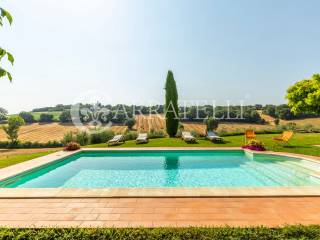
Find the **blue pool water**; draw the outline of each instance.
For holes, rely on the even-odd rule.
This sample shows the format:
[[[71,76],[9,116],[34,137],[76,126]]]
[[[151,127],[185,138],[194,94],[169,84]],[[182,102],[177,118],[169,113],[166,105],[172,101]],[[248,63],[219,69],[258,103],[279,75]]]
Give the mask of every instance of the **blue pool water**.
[[[130,188],[185,187],[251,187],[274,186],[315,186],[320,185],[320,179],[311,175],[320,171],[320,164],[300,159],[269,155],[253,155],[247,154],[243,151],[194,151],[139,151],[83,152],[16,177],[0,182],[0,187],[9,188]]]

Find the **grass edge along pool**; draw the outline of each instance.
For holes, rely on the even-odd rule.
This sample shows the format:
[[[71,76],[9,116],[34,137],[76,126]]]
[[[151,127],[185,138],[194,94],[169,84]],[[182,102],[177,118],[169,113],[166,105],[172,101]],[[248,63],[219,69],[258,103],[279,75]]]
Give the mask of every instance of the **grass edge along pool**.
[[[193,188],[208,187],[212,188],[263,187],[287,187],[310,186],[320,186],[320,180],[316,175],[320,170],[320,164],[303,159],[267,154],[254,154],[241,150],[121,150],[111,151],[83,151],[31,170],[0,182],[0,187],[5,188],[122,188]]]

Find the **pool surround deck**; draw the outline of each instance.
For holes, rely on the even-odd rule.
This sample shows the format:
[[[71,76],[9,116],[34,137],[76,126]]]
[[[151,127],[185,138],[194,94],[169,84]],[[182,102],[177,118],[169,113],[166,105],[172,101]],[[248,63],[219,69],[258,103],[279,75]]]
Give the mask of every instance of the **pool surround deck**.
[[[0,188],[0,198],[74,198],[129,198],[136,197],[140,198],[147,197],[272,197],[307,196],[320,196],[320,186],[318,187],[253,187],[231,188],[110,188],[88,189],[44,188],[35,188],[31,189],[23,188]],[[4,180],[46,165],[84,151],[146,151],[162,150],[166,151],[175,150],[237,150],[243,149],[237,147],[207,148],[189,147],[191,148],[101,148],[84,148],[80,150],[71,152],[60,151],[41,157],[18,164],[8,167],[0,169],[0,181]],[[320,158],[312,156],[279,152],[273,152],[269,151],[259,152],[248,150],[243,150],[250,154],[267,154],[291,157],[303,159],[310,161],[320,162]]]

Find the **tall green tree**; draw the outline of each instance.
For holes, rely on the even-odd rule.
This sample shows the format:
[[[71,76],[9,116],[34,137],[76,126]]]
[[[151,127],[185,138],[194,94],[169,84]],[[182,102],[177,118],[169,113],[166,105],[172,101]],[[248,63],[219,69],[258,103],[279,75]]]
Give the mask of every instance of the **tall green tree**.
[[[288,100],[288,105],[291,109],[292,112],[296,114],[301,113],[311,113],[320,114],[320,74],[314,74],[310,79],[306,79],[298,82],[291,86],[287,91],[286,99]]]
[[[4,49],[0,47],[0,78],[3,77],[8,77],[9,80],[12,81],[12,77],[10,73],[1,66],[1,61],[6,57],[9,62],[13,65],[14,61],[14,58],[12,54]],[[9,23],[11,26],[13,19],[11,15],[8,11],[0,7],[0,27],[3,26],[4,20],[6,19]]]
[[[173,71],[169,70],[167,75],[165,87],[165,112],[166,126],[166,130],[169,136],[171,137],[175,137],[177,133],[179,122],[179,115],[178,98],[178,94],[175,79],[174,81]]]
[[[19,116],[12,116],[8,118],[8,124],[4,126],[2,126],[2,128],[5,132],[12,145],[16,144],[18,141],[18,132],[21,126],[25,124],[24,120]]]

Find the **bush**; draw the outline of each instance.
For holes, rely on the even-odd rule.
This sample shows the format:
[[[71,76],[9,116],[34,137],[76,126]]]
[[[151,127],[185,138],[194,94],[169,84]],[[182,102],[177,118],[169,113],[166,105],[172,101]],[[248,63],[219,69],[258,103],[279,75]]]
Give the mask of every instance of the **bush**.
[[[75,142],[76,141],[76,137],[74,133],[70,131],[71,132],[67,132],[64,136],[62,141],[64,145],[66,145],[71,142]]]
[[[247,145],[243,146],[243,148],[257,151],[264,151],[266,150],[264,144],[259,140],[253,139],[249,141]]]
[[[204,120],[204,124],[206,125],[207,131],[207,132],[209,131],[213,131],[217,129],[219,124],[219,121],[216,119],[212,117],[210,117],[205,119]]]
[[[131,118],[129,118],[125,120],[124,125],[126,125],[130,131],[132,128],[135,124],[135,119]]]
[[[26,123],[33,123],[35,121],[34,118],[34,117],[31,113],[27,112],[20,112],[19,115]]]
[[[124,134],[126,135],[124,136],[126,141],[135,140],[137,138],[138,134],[137,132],[133,131],[128,131]]]
[[[79,150],[80,148],[80,144],[76,142],[69,142],[64,149],[66,151],[72,151]]]
[[[70,110],[65,110],[67,111],[64,111],[60,114],[59,119],[61,123],[68,123],[72,121],[71,116]]]
[[[148,134],[148,138],[151,139],[162,138],[166,137],[166,133],[163,131],[157,131],[153,129],[152,128]]]
[[[82,146],[88,145],[90,141],[90,135],[85,131],[81,131],[77,133],[75,137],[76,138],[76,142],[80,144]]]
[[[54,116],[52,114],[42,113],[40,116],[39,122],[46,122],[48,123],[53,122],[53,118]]]
[[[106,143],[108,141],[114,137],[114,132],[110,130],[103,130],[99,131],[97,128],[96,131],[91,133],[90,134],[90,144]]]
[[[133,240],[131,239],[139,240],[146,239],[150,240],[181,239],[185,240],[208,239],[212,240],[233,239],[275,239],[279,240],[296,239],[302,239],[306,240],[313,239],[319,239],[320,235],[320,225],[314,225],[305,226],[301,225],[297,225],[295,226],[275,227],[271,228],[263,227],[249,227],[245,228],[235,227],[214,227],[202,228],[198,227],[182,228],[99,228],[96,229],[92,228],[40,228],[36,229],[28,228],[18,228],[14,229],[8,228],[4,228],[0,230],[0,239],[57,239],[61,240],[78,239],[87,240],[85,239],[106,240]]]
[[[274,125],[279,125],[280,121],[280,119],[279,118],[275,118],[274,123],[276,124]]]

